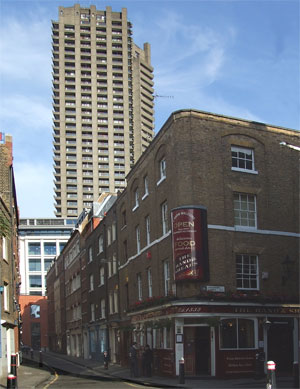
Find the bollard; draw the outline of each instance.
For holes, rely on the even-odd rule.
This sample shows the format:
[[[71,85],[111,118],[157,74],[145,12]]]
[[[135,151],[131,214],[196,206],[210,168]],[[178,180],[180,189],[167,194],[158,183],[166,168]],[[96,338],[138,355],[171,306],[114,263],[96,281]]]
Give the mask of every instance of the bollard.
[[[12,375],[17,376],[17,367],[16,358],[17,358],[16,354],[11,354],[11,371],[10,371]]]
[[[108,367],[109,359],[108,352],[106,351],[104,351],[104,367],[107,371]]]
[[[40,349],[39,354],[39,367],[43,367],[43,363],[42,352]]]
[[[32,360],[33,358],[33,349],[31,347],[30,352],[30,356]]]
[[[185,383],[185,379],[184,362],[184,358],[181,358],[179,361],[179,384],[183,384]]]
[[[293,365],[293,387],[295,388],[299,388],[299,364],[298,362],[294,362]]]
[[[12,374],[8,374],[7,379],[7,389],[17,388],[17,378],[16,376]]]
[[[275,389],[277,388],[276,384],[276,380],[275,373],[276,365],[274,361],[268,361],[267,364],[267,382],[266,389]]]

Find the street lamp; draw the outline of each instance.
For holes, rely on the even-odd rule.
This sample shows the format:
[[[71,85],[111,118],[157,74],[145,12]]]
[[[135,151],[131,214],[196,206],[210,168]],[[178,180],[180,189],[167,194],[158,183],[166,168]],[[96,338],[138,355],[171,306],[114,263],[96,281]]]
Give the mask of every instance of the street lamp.
[[[286,142],[282,141],[281,143],[280,141],[280,146],[288,147],[289,148],[293,149],[297,151],[300,151],[300,147],[290,144]]]
[[[266,318],[263,323],[263,326],[266,330],[267,332],[269,330],[272,323],[267,319],[269,318]]]

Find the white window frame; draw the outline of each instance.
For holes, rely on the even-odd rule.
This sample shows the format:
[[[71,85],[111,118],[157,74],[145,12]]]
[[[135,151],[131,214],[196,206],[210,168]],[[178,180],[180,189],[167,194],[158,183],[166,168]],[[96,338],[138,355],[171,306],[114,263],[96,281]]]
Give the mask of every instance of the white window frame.
[[[2,256],[5,261],[8,261],[8,241],[6,237],[4,235],[2,238]]]
[[[132,210],[134,212],[139,206],[139,190],[137,187],[134,192],[134,206]]]
[[[147,246],[150,245],[151,241],[150,228],[151,224],[150,223],[150,217],[148,214],[145,219],[146,229],[146,244]]]
[[[144,194],[142,198],[143,201],[149,194],[149,189],[148,176],[146,176],[148,175],[144,176]]]
[[[95,305],[93,302],[90,306],[91,317],[91,321],[95,321]]]
[[[88,263],[92,262],[93,258],[93,252],[92,247],[91,245],[88,249]]]
[[[166,160],[164,156],[159,162],[159,167],[160,177],[158,183],[157,181],[157,186],[161,184],[160,183],[166,179]]]
[[[106,317],[106,305],[105,300],[104,298],[100,300],[100,318],[102,319]]]
[[[116,274],[117,272],[117,257],[115,253],[113,254],[112,263],[112,274]]]
[[[167,201],[165,201],[165,202],[161,204],[161,209],[162,231],[162,235],[164,235],[168,232],[169,228],[168,223],[168,208]]]
[[[101,234],[98,239],[98,246],[99,252],[98,252],[99,254],[103,252],[104,250],[104,243],[103,234]]]
[[[233,317],[235,318],[229,317],[223,317],[220,319],[219,332],[219,349],[222,350],[250,350],[257,349],[258,347],[258,323],[256,318],[244,317]],[[233,348],[227,347],[222,347],[221,343],[222,341],[222,336],[221,332],[222,328],[221,328],[223,319],[224,320],[235,320],[237,324],[236,326],[237,334],[237,347],[231,347]],[[240,348],[239,345],[239,341],[238,337],[239,331],[239,320],[248,320],[253,322],[254,340],[254,346],[249,348]]]
[[[169,260],[165,260],[164,262],[163,260],[163,273],[164,291],[164,295],[167,296],[169,295],[170,291],[170,264]]]
[[[113,274],[112,269],[112,261],[110,258],[107,262],[108,270],[108,277],[110,278],[112,275]]]
[[[255,170],[254,155],[254,150],[250,148],[234,146],[231,146],[231,151],[232,165],[231,169],[234,171],[246,172],[247,173],[257,174],[259,173]],[[245,165],[246,167],[247,162],[251,164],[251,168],[244,167],[240,167],[239,165]],[[236,164],[237,166],[233,166],[234,164],[234,160],[238,161],[237,162]],[[236,152],[236,156],[232,154]],[[247,157],[248,154],[248,159]]]
[[[240,193],[234,193],[234,222],[235,228],[240,229],[257,229],[257,215],[256,198],[256,194]],[[249,215],[254,215],[254,218],[249,218]],[[255,225],[249,225],[253,221]],[[247,223],[243,223],[244,219]],[[244,217],[246,213],[247,217]],[[238,203],[238,207],[236,206]]]
[[[149,298],[153,297],[152,280],[152,271],[150,267],[147,270],[147,274],[148,290],[148,296]]]
[[[114,304],[114,313],[118,313],[118,292],[116,289],[113,294]]]
[[[143,296],[142,295],[142,278],[141,273],[138,273],[137,276],[137,287],[138,297],[138,301],[142,301]]]
[[[3,290],[3,309],[4,311],[9,312],[9,284],[5,282],[4,281]]]
[[[116,223],[115,221],[112,225],[112,240],[113,242],[116,241],[117,237],[117,230]]]
[[[242,254],[236,253],[236,274],[237,290],[259,290],[259,267],[258,256],[254,254]],[[255,280],[256,284],[256,287],[244,287],[245,283],[251,283],[251,280]],[[251,265],[251,259],[255,259],[255,264]],[[238,286],[238,281],[241,281],[242,286]],[[238,272],[238,264],[242,271]],[[240,261],[238,262],[238,257],[240,257]]]
[[[101,266],[99,272],[99,286],[101,286],[105,284],[105,270],[104,266]]]
[[[113,293],[110,293],[109,296],[109,313],[112,314],[114,313],[114,304]]]
[[[94,275],[92,274],[90,274],[89,280],[90,286],[90,290],[89,290],[90,292],[94,290]]]
[[[112,239],[111,240],[112,234],[111,228],[110,225],[107,229],[107,245],[108,247],[111,243]]]
[[[141,250],[140,234],[140,228],[138,225],[135,230],[136,232],[136,242],[137,254],[139,254]]]

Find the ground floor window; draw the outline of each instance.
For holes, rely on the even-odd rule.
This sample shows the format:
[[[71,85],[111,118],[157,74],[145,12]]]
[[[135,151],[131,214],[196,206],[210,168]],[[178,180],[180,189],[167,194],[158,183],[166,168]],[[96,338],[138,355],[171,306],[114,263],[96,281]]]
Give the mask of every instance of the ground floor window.
[[[230,318],[228,319],[222,319],[220,326],[220,349],[250,349],[255,348],[255,323],[253,319]]]
[[[95,331],[90,331],[90,351],[91,353],[95,353],[96,351],[96,336]]]
[[[153,347],[159,349],[168,349],[173,347],[172,336],[172,332],[170,327],[162,327],[164,328],[153,329]]]
[[[107,351],[106,338],[106,329],[99,329],[99,334],[100,350],[102,354],[105,351]]]

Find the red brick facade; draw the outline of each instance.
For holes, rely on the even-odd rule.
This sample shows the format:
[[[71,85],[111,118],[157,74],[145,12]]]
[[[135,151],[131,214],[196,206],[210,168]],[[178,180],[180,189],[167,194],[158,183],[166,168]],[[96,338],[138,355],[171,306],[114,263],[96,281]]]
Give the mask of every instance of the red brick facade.
[[[253,122],[197,111],[185,110],[174,112],[127,176],[127,187],[118,197],[101,222],[88,237],[81,248],[87,264],[81,267],[81,277],[93,286],[82,300],[83,333],[87,340],[82,350],[92,346],[93,352],[84,351],[84,355],[101,360],[104,348],[108,348],[112,361],[127,364],[130,343],[135,339],[142,346],[149,343],[154,352],[154,369],[158,374],[177,375],[180,357],[186,358],[186,374],[234,377],[255,374],[255,353],[265,352],[267,358],[277,359],[280,371],[291,372],[293,360],[298,358],[298,333],[299,293],[298,289],[299,201],[299,155],[297,151],[280,146],[282,141],[299,146],[299,134],[295,131]],[[175,281],[172,240],[171,210],[182,207],[201,208],[207,212],[207,238],[206,260],[208,265],[207,276],[202,279]],[[101,315],[100,302],[105,299],[105,316]],[[104,267],[104,285],[100,281],[100,267]],[[99,251],[99,238],[103,235],[103,250]],[[278,342],[285,344],[285,350],[279,352]]]

